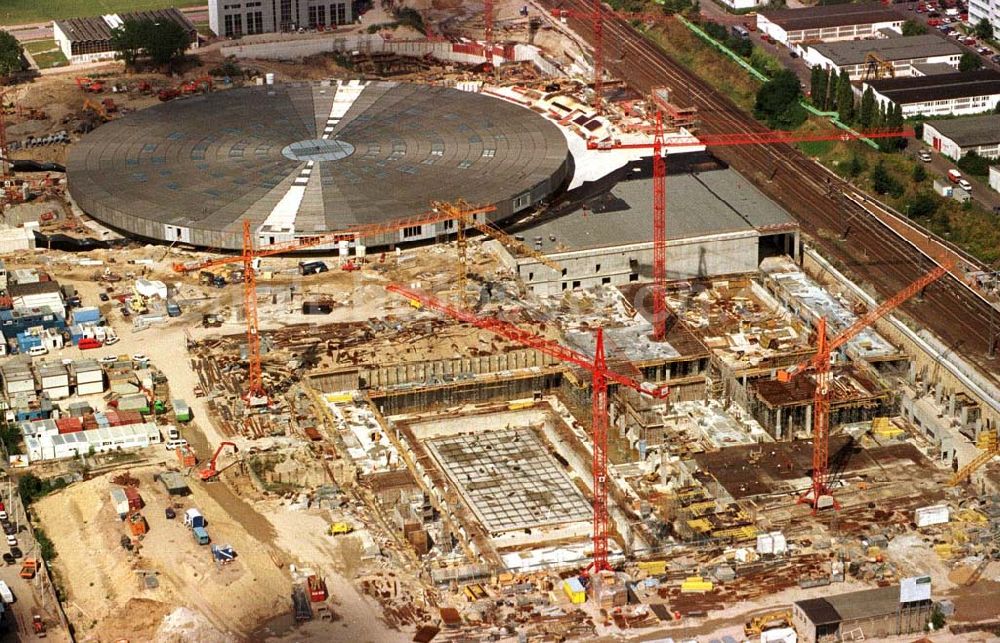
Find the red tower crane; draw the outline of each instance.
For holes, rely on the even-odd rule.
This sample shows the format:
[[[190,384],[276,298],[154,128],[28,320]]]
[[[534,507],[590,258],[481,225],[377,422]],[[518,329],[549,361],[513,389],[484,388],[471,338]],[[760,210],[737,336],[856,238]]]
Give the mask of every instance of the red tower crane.
[[[665,338],[668,314],[665,298],[667,282],[666,259],[667,240],[666,233],[666,162],[662,152],[671,147],[748,145],[824,141],[845,141],[863,138],[887,138],[913,135],[911,130],[892,132],[867,132],[857,133],[844,131],[802,134],[788,131],[771,131],[677,137],[673,137],[669,140],[664,139],[662,104],[655,100],[660,90],[653,88],[652,95],[659,108],[655,115],[654,137],[652,143],[613,143],[606,145],[592,141],[588,142],[589,149],[653,149],[653,339],[658,341]]]
[[[420,215],[384,223],[349,228],[342,231],[307,237],[303,237],[254,249],[252,225],[249,220],[243,220],[242,254],[191,263],[175,263],[172,268],[178,272],[189,272],[242,261],[244,278],[244,306],[246,322],[248,361],[247,391],[244,399],[251,405],[267,404],[268,398],[263,382],[256,290],[256,270],[258,261],[262,257],[291,253],[345,240],[371,237],[409,227],[426,225],[459,218],[471,225],[480,226],[473,216],[495,210],[494,205],[475,208],[436,210]],[[463,227],[456,222],[456,227]]]
[[[493,60],[494,46],[494,4],[493,0],[484,0],[484,12],[483,16],[484,24],[484,46],[485,68],[487,72],[494,70]]]
[[[592,381],[593,463],[593,560],[589,569],[596,572],[611,568],[608,562],[608,542],[609,534],[607,444],[608,416],[608,384],[624,386],[658,399],[666,399],[670,389],[665,386],[660,387],[628,377],[607,368],[604,350],[603,330],[598,328],[595,341],[595,353],[593,357],[565,347],[554,341],[534,334],[502,320],[478,315],[453,307],[429,294],[392,283],[386,289],[422,306],[524,345],[563,362],[577,366],[591,373]]]
[[[826,319],[821,317],[817,324],[817,350],[813,357],[787,370],[778,371],[777,380],[784,382],[810,368],[814,371],[815,383],[813,415],[813,463],[811,487],[799,500],[811,504],[814,512],[826,506],[836,506],[829,484],[829,436],[830,388],[832,380],[831,354],[873,323],[896,308],[907,300],[950,271],[951,264],[936,267],[858,319],[835,338],[828,340],[826,330]]]

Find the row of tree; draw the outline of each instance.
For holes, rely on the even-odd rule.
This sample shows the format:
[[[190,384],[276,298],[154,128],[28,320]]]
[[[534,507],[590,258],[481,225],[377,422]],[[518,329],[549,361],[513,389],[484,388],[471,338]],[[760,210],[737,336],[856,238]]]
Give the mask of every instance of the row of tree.
[[[869,86],[863,93],[860,102],[856,99],[850,78],[846,70],[837,75],[834,70],[825,70],[816,65],[811,72],[811,100],[816,107],[824,111],[837,111],[840,122],[857,125],[864,131],[882,130],[897,131],[904,127],[904,119],[901,106],[876,101],[873,90]],[[900,138],[883,139],[881,144],[884,150],[899,149],[905,142]]]

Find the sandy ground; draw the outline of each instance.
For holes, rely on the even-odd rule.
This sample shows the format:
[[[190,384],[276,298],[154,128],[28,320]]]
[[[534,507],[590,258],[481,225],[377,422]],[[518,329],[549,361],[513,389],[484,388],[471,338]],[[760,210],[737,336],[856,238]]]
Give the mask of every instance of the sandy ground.
[[[162,618],[180,605],[200,614],[200,630],[213,631],[230,638],[249,632],[256,624],[288,608],[291,584],[286,570],[278,568],[271,546],[252,537],[200,484],[192,482],[192,496],[180,500],[179,517],[187,507],[197,507],[205,514],[213,543],[233,545],[239,555],[237,561],[219,569],[213,563],[209,547],[197,545],[179,518],[167,521],[163,512],[169,501],[165,492],[151,477],[163,468],[153,466],[129,471],[141,480],[140,491],[146,504],[143,513],[151,527],[141,543],[139,556],[130,556],[118,543],[127,528],[115,515],[108,494],[111,487],[108,474],[82,482],[43,499],[36,505],[40,522],[60,553],[54,564],[66,592],[66,610],[82,639],[112,640],[148,635],[160,627]],[[142,589],[138,569],[157,573],[160,587],[154,590]],[[134,612],[142,617],[122,619],[122,610],[145,603],[150,605]]]

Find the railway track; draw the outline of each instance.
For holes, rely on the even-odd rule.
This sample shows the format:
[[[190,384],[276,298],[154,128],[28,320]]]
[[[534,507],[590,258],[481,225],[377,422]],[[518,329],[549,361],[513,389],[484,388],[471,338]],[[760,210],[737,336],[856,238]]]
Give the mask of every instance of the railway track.
[[[821,254],[836,260],[856,282],[869,284],[885,299],[933,268],[934,262],[848,197],[857,190],[788,144],[730,146],[713,149],[713,154],[739,172],[790,213]],[[604,23],[604,52],[619,51],[618,60],[605,60],[607,70],[644,95],[654,86],[669,86],[678,103],[695,106],[699,109],[701,130],[710,134],[762,132],[767,129],[726,97],[670,57],[620,18],[606,15]],[[996,375],[1000,359],[987,357],[990,339],[990,304],[950,274],[926,288],[922,301],[910,300],[901,309],[944,341],[953,351],[980,367],[994,383],[1000,383]],[[589,43],[593,37],[589,21],[569,17],[569,26]],[[584,14],[593,6],[585,0],[561,0],[557,5]],[[549,9],[557,4],[547,0],[542,3]],[[669,193],[667,226],[670,221]]]

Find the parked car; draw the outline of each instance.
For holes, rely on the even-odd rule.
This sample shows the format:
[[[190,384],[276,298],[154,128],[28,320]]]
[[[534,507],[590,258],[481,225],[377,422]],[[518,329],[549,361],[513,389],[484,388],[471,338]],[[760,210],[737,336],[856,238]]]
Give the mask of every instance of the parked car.
[[[171,507],[166,507],[165,510],[165,518],[171,520],[175,518],[176,514],[175,510]]]
[[[964,178],[958,180],[958,185],[964,190],[968,192],[972,192],[972,184]]]
[[[131,355],[132,361],[142,364],[146,363],[150,360],[147,356],[141,353],[136,353]]]
[[[996,64],[1000,64],[1000,54],[997,54],[992,56],[990,60],[994,63]]]
[[[963,178],[961,174],[958,170],[954,169],[947,170],[947,179],[953,183],[958,184],[961,179]]]
[[[925,150],[921,150],[918,154],[918,158],[923,162],[932,162],[932,156],[929,151]]]
[[[2,556],[3,562],[7,565],[11,565],[15,564],[16,560],[10,553],[5,552]]]
[[[17,533],[17,527],[10,523],[4,523],[3,528],[5,535],[11,535]]]
[[[0,510],[0,521],[7,521],[9,518],[5,510]]]
[[[11,547],[10,550],[10,554],[16,559],[22,558],[23,556],[23,552],[17,547]]]
[[[100,358],[99,361],[102,364],[114,364],[117,360],[117,356],[113,355],[107,355]]]
[[[27,350],[27,355],[34,357],[48,354],[48,349],[43,346],[33,346]]]
[[[107,293],[100,293],[99,295],[100,301],[105,302],[109,302],[110,298]]]
[[[86,337],[79,340],[78,347],[81,350],[87,350],[100,348],[104,345],[102,342],[94,338]]]
[[[791,58],[796,59],[800,56],[799,55],[798,53],[794,51],[790,51],[789,54]]]
[[[17,547],[18,543],[16,536],[8,534],[6,537],[7,544],[11,547]]]
[[[107,337],[104,343],[105,346],[110,346],[115,344],[119,342],[120,338],[116,335],[112,335]]]

